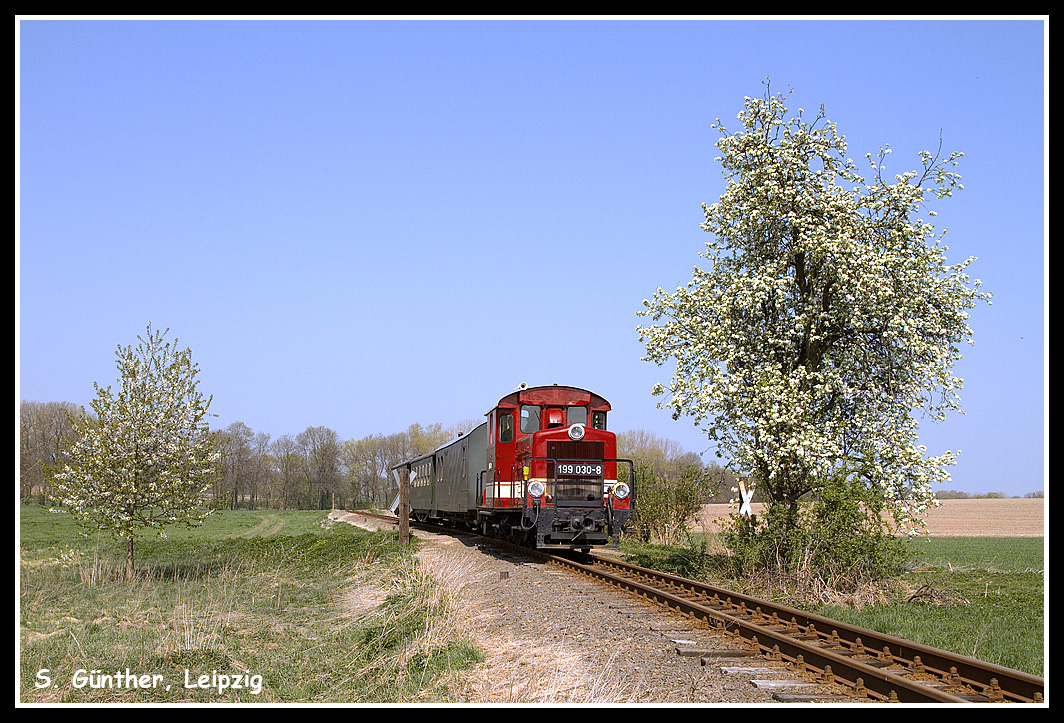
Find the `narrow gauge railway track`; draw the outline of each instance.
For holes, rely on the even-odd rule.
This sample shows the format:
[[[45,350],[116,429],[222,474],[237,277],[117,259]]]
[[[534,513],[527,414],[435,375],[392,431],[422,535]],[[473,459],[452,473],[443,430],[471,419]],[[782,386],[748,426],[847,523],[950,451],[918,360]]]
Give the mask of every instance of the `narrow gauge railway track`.
[[[855,695],[881,700],[914,703],[942,702],[946,703],[991,702],[1041,703],[1044,699],[1044,679],[1036,676],[912,642],[723,589],[595,555],[590,565],[560,558],[558,563],[665,605],[680,612],[737,635],[771,659],[786,662],[824,682],[846,685]]]
[[[1041,703],[1045,700],[1043,678],[919,644],[703,583],[640,567],[595,554],[576,559],[522,548],[487,537],[495,543],[546,559],[555,564],[662,605],[744,640],[751,649],[771,660],[785,663],[821,683],[837,683],[849,689],[854,697],[909,703]],[[448,528],[411,522],[411,526],[441,532]],[[396,517],[351,510],[356,513],[397,522]]]

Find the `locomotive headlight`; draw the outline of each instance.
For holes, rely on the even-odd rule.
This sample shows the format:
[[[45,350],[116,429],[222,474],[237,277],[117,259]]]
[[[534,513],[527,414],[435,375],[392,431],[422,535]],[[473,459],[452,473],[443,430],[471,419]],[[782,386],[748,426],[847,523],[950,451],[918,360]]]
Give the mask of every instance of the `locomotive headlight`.
[[[576,441],[583,439],[584,435],[584,429],[583,425],[578,424],[574,424],[568,429],[568,434],[571,440]]]
[[[619,481],[613,488],[613,493],[616,498],[622,500],[626,499],[630,492],[630,490],[627,484]]]
[[[528,494],[537,500],[543,496],[545,489],[543,483],[539,481],[533,481],[528,486]]]

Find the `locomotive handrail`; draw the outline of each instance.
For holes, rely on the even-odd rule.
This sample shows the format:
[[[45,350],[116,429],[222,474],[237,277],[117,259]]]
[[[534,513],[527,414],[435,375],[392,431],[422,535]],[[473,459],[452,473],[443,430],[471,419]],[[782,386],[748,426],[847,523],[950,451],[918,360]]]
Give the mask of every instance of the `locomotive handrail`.
[[[511,490],[509,497],[504,497],[502,493],[502,485],[507,482],[501,479],[500,468],[493,470],[490,488],[492,493],[490,504],[486,494],[488,487],[484,480],[488,470],[483,470],[477,474],[477,496],[480,506],[496,508],[501,507],[500,502],[505,499],[509,501],[509,507],[514,508],[517,495],[514,489],[520,481],[516,478],[515,467],[511,466],[511,479],[509,483]]]
[[[635,510],[636,484],[636,472],[633,460],[624,458],[603,458],[601,463],[626,463],[629,471],[629,510]],[[583,459],[578,459],[546,457],[529,457],[526,462],[542,461],[554,464],[553,474],[551,481],[556,487],[558,483],[558,467],[560,462],[585,462],[591,460]],[[614,490],[619,480],[615,480],[613,488],[611,488],[603,506],[606,510],[608,529],[613,530],[615,526]],[[524,515],[529,510],[527,488],[529,480],[525,479],[523,484],[524,490],[522,497],[522,529],[531,529],[524,526]],[[538,519],[539,507],[538,500],[532,504]],[[603,475],[600,479],[600,487],[605,487],[605,469],[603,469]],[[513,468],[510,475],[513,476]]]
[[[518,491],[520,491],[520,507],[524,513],[534,508],[529,506],[527,489],[529,480],[518,474],[518,467],[523,468],[524,464],[515,463],[511,465],[509,505],[511,509],[517,508]],[[602,458],[593,461],[605,463],[625,463],[629,469],[629,507],[634,509],[636,496],[636,474],[633,460],[625,458]],[[558,482],[558,463],[563,462],[583,462],[592,461],[586,458],[528,457],[526,462],[541,461],[554,464],[554,470],[550,482],[556,486]],[[502,482],[500,468],[495,468],[492,473],[492,495],[490,507],[498,508],[502,499]],[[477,474],[478,497],[482,497],[480,505],[488,507],[487,495],[481,495],[487,491],[484,480],[488,470],[483,470]],[[612,525],[614,490],[611,489],[606,507],[609,511]],[[600,485],[605,487],[604,476]]]
[[[516,471],[517,463],[511,464],[510,493],[509,503],[511,508],[515,507],[515,503],[517,499],[516,489],[519,481]],[[521,506],[522,510],[527,509],[527,480],[521,479]]]
[[[636,476],[634,463],[631,459],[617,458],[602,458],[601,463],[626,463],[629,467],[630,506],[634,508],[636,488]],[[557,471],[559,462],[582,462],[593,461],[586,458],[563,458],[541,457],[528,457],[527,462],[540,461],[544,461],[550,463],[554,463],[554,474],[551,482],[557,486],[558,480],[558,476]],[[526,492],[525,490],[523,508],[527,508],[527,484],[528,480],[524,480]],[[513,467],[511,470],[511,477],[513,477]],[[606,484],[603,478],[603,486]],[[597,462],[601,460],[593,459]]]
[[[627,463],[629,470],[629,480],[628,485],[630,490],[629,499],[629,507],[635,509],[636,488],[637,490],[635,466],[633,460],[629,459],[613,459],[605,461],[622,462]]]
[[[626,462],[629,468],[629,510],[635,510],[636,494],[636,475],[634,462],[630,459],[614,459],[608,461],[619,462]],[[612,507],[613,495],[611,490],[609,510],[610,512],[610,523],[612,528],[613,505]]]

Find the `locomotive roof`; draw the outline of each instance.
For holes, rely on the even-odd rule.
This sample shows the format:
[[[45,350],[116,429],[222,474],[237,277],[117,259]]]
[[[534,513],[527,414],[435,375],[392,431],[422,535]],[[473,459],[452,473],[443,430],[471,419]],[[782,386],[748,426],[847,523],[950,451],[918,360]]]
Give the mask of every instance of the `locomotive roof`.
[[[562,385],[546,385],[542,386],[520,388],[501,399],[496,406],[525,404],[544,405],[576,406],[589,405],[610,410],[610,403],[604,398],[587,390],[577,387]]]

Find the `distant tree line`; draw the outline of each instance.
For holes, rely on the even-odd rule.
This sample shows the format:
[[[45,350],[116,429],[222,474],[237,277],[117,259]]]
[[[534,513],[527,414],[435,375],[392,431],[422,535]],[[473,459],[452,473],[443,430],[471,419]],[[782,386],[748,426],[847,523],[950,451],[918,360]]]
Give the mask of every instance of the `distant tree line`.
[[[274,439],[266,432],[256,432],[240,421],[222,429],[220,437],[227,449],[224,467],[217,483],[206,491],[207,500],[223,509],[311,509],[388,507],[397,491],[389,470],[393,464],[430,451],[474,427],[476,422],[468,421],[449,426],[412,424],[404,431],[388,435],[376,434],[353,440],[341,440],[334,430],[315,425],[296,435],[283,435]],[[20,500],[50,505],[54,497],[44,468],[57,464],[61,442],[73,434],[72,420],[87,412],[73,403],[22,401],[20,407]]]
[[[940,500],[949,499],[996,499],[1007,498],[1008,496],[1001,492],[992,492],[977,494],[954,490],[940,490],[935,493],[936,498]],[[1044,491],[1033,491],[1023,495],[1024,498],[1040,498],[1044,497]]]
[[[42,502],[51,496],[50,484],[46,476],[45,468],[56,464],[63,441],[72,437],[71,419],[82,413],[82,409],[73,403],[61,402],[42,403],[33,401],[22,401],[20,407],[20,449],[19,472],[20,498],[24,503],[35,499]]]

